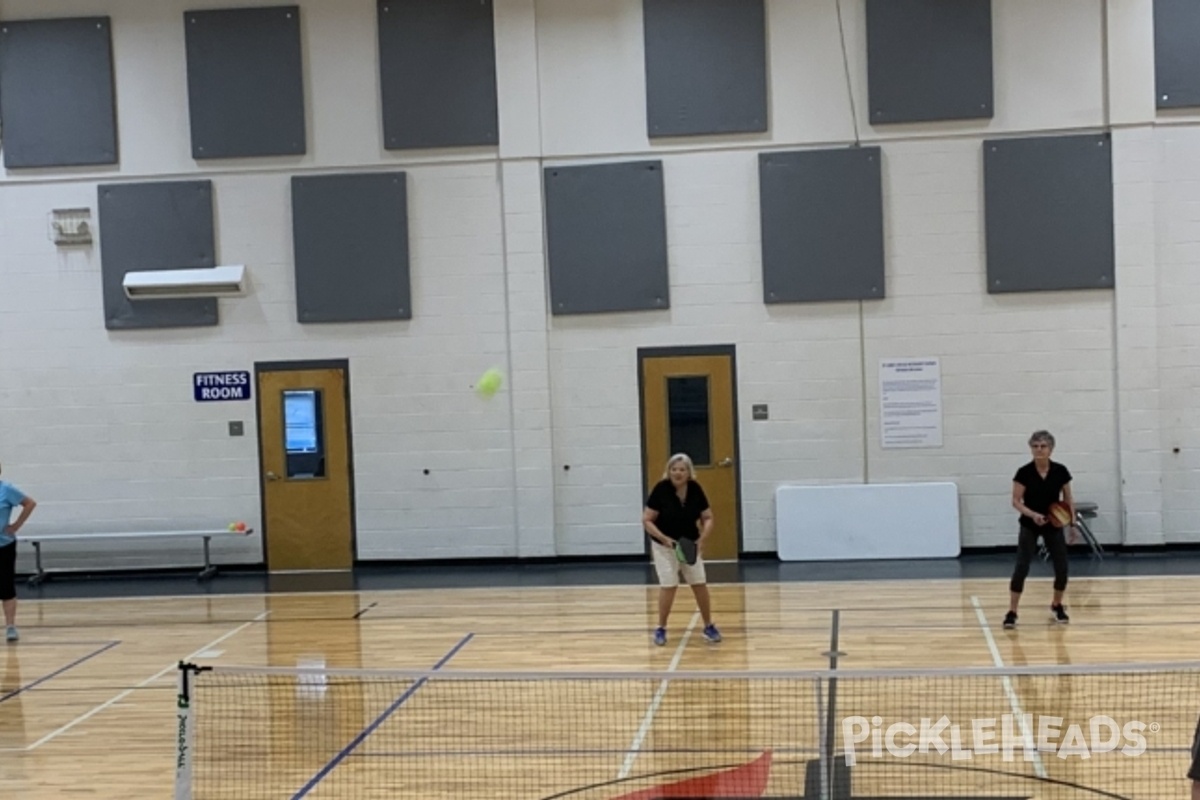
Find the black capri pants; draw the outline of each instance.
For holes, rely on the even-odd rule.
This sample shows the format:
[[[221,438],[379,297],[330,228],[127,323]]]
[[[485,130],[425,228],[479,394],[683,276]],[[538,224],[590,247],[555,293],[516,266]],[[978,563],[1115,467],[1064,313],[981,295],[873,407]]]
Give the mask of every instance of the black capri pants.
[[[0,601],[7,601],[16,598],[15,578],[17,546],[15,542],[0,547]]]
[[[1061,592],[1065,590],[1068,580],[1068,552],[1063,529],[1051,527],[1036,530],[1021,523],[1018,544],[1018,558],[1016,567],[1010,583],[1010,591],[1017,593],[1021,593],[1033,559],[1037,551],[1037,539],[1042,537],[1051,556],[1055,577],[1053,590]]]

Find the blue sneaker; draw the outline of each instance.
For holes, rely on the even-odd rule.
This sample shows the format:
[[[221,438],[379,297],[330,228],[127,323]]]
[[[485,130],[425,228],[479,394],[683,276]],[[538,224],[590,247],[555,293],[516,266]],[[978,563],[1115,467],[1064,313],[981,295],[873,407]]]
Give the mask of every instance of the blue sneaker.
[[[666,630],[662,627],[658,627],[654,633],[654,643],[658,646],[664,646],[667,641]]]
[[[6,627],[6,641],[11,642],[15,642],[19,640],[19,634],[16,626],[10,626],[12,625]]]
[[[703,633],[704,638],[710,642],[716,643],[721,641],[722,637],[715,625],[711,624],[704,628]]]

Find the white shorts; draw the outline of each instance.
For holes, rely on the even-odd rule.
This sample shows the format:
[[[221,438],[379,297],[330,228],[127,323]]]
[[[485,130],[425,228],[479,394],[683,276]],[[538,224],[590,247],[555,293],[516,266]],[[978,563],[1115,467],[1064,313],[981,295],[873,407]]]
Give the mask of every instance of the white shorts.
[[[664,587],[678,587],[681,574],[688,585],[702,585],[706,583],[706,574],[702,555],[698,556],[695,565],[689,565],[679,561],[673,547],[669,548],[653,540],[651,544],[653,561],[660,585]]]

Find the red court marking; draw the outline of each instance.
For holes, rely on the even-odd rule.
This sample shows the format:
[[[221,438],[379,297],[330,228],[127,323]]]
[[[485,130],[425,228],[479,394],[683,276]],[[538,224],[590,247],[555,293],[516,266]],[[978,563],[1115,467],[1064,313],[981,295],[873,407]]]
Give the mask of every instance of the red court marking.
[[[768,782],[771,764],[771,752],[767,751],[753,761],[741,766],[708,775],[692,778],[619,796],[613,800],[656,800],[660,798],[706,798],[711,797],[734,798],[755,798],[762,797]]]

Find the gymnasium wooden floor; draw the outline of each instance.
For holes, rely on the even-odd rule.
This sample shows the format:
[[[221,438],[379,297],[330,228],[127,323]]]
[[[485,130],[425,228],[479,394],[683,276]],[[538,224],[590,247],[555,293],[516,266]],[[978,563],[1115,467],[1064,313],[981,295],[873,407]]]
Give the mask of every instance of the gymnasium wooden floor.
[[[1200,577],[1078,578],[1069,589],[1070,626],[1053,626],[1046,613],[1048,581],[1030,577],[1018,632],[1000,629],[1008,598],[1006,579],[712,584],[716,619],[726,639],[716,646],[701,639],[689,590],[680,588],[666,648],[651,643],[657,589],[646,586],[475,588],[369,592],[25,601],[21,606],[22,642],[0,649],[0,798],[91,798],[98,800],[168,797],[174,782],[177,664],[296,667],[317,664],[333,669],[692,673],[828,669],[835,645],[839,670],[1184,662],[1200,659]],[[238,694],[209,689],[230,715],[205,756],[220,751],[229,769],[206,767],[198,798],[566,797],[583,798],[652,797],[631,793],[651,784],[626,781],[589,791],[571,789],[595,781],[597,752],[610,779],[669,771],[668,742],[720,749],[724,736],[742,736],[748,762],[757,746],[803,749],[818,734],[786,716],[817,714],[808,684],[647,682],[634,685],[572,684],[580,694],[569,696],[522,687],[525,716],[508,720],[507,734],[527,742],[557,742],[561,753],[489,762],[489,778],[473,777],[484,758],[429,753],[415,759],[384,752],[485,722],[487,697],[451,691],[439,709],[437,688],[408,687],[414,702],[389,718],[388,742],[375,759],[345,760],[318,777],[331,756],[407,690],[401,682],[360,688],[350,702],[333,686],[314,691],[331,707],[323,713],[278,701],[278,687]],[[1146,675],[947,679],[844,683],[839,714],[939,715],[939,707],[995,717],[1012,709],[1084,720],[1094,714],[1157,715],[1153,758],[1129,759],[1103,775],[1085,760],[1042,756],[1041,768],[1051,781],[1009,781],[988,772],[920,779],[938,797],[1187,797],[1187,751],[1200,709],[1193,673],[1162,680]],[[855,797],[912,797],[896,769],[876,760],[856,785]],[[424,782],[422,794],[402,794],[394,776],[400,768]],[[218,723],[201,686],[196,709],[201,726]],[[587,739],[590,762],[572,767],[571,741]],[[769,787],[763,797],[803,797],[802,775],[785,790]],[[287,769],[246,770],[281,753],[291,759]],[[1110,794],[1095,794],[1085,787],[1100,776]],[[1012,769],[1030,774],[1035,765],[1017,762]]]

